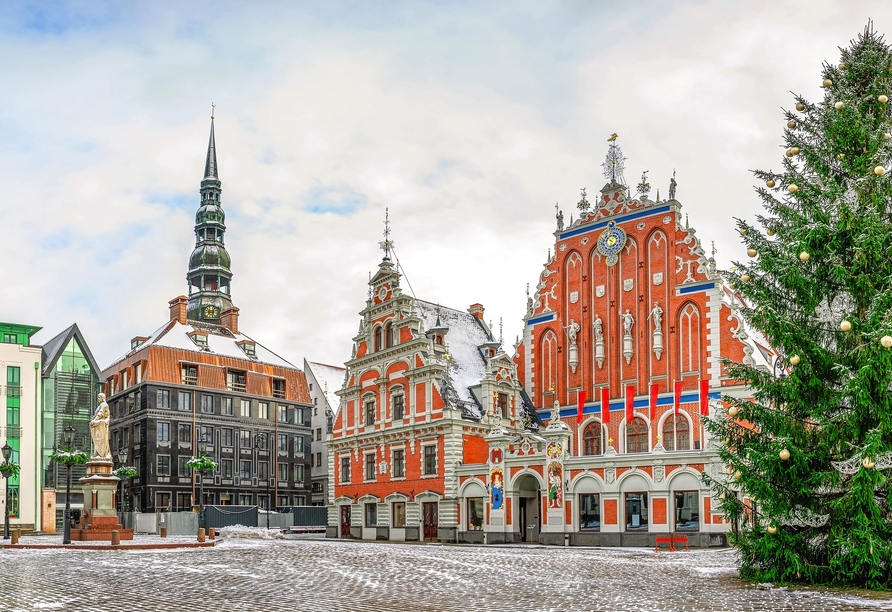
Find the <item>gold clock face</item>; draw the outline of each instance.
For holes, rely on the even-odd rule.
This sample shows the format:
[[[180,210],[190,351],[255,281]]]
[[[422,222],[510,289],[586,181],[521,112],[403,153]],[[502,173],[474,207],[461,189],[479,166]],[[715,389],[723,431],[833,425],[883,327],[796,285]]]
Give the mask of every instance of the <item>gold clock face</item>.
[[[217,318],[218,314],[218,310],[215,306],[209,305],[204,307],[203,313],[205,318]]]

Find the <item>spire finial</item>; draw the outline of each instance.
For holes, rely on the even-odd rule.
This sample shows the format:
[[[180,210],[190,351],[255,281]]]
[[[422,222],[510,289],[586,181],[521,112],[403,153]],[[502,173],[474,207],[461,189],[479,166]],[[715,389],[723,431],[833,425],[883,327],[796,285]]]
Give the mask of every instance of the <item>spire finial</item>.
[[[218,173],[215,146],[214,123],[214,110],[216,106],[213,102],[212,105],[212,109],[210,133],[206,160],[206,164],[204,178],[218,179]]]
[[[372,290],[371,279],[372,275],[370,270],[368,273],[368,299],[371,300],[372,298]]]
[[[385,218],[383,235],[385,239],[379,243],[380,248],[385,251],[384,260],[390,261],[390,252],[394,245],[394,241],[390,240],[391,229],[390,231],[389,212],[389,206],[385,210]]]
[[[500,316],[500,323],[499,332],[500,330],[499,339],[499,343],[503,345],[503,318],[504,317]]]
[[[715,257],[716,254],[715,241],[713,241],[715,240],[711,241],[711,253],[712,257]]]
[[[212,113],[210,118],[213,120],[215,117],[215,111],[216,105],[213,101],[211,104],[212,108]]]

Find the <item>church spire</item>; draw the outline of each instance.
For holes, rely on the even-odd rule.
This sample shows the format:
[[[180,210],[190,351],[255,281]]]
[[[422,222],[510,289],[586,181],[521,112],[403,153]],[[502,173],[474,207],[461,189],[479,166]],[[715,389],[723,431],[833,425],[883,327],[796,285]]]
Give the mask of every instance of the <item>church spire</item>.
[[[221,203],[222,190],[217,167],[214,128],[214,115],[212,112],[210,134],[204,175],[200,187],[201,201],[196,215],[195,224],[196,245],[190,258],[187,280],[189,284],[189,299],[187,309],[187,319],[219,324],[221,320],[221,314],[232,308],[230,290],[232,274],[230,268],[230,257],[224,246],[225,216]]]

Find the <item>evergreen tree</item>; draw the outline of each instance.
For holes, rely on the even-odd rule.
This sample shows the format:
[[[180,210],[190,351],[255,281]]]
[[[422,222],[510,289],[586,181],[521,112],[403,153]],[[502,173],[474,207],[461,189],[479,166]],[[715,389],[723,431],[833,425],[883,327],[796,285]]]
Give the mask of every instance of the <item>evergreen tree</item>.
[[[748,364],[725,363],[728,376],[751,384],[752,399],[723,398],[729,410],[707,422],[711,434],[724,443],[719,453],[730,469],[728,479],[708,479],[725,512],[738,522],[730,541],[740,550],[741,577],[759,581],[892,588],[892,506],[888,497],[892,462],[892,180],[890,165],[892,121],[889,100],[892,95],[892,49],[870,25],[842,51],[839,65],[823,65],[824,100],[814,103],[795,95],[795,110],[785,111],[783,172],[753,172],[765,185],[756,189],[766,208],[755,226],[738,219],[738,229],[751,257],[724,275],[741,297],[738,313],[751,330],[757,330],[780,355],[773,372]]]

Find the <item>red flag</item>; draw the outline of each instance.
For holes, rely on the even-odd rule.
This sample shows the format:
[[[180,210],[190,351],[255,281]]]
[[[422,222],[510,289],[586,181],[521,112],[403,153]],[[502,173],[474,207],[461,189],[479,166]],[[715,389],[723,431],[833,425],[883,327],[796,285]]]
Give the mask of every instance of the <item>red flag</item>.
[[[676,381],[674,389],[674,415],[678,417],[681,400],[681,395],[682,391],[683,383],[682,381]]]
[[[610,399],[610,395],[608,387],[601,387],[601,402],[602,422],[607,425],[610,421],[610,408],[609,403]]]
[[[577,392],[578,409],[577,414],[577,425],[581,424],[583,420],[583,410],[586,398],[586,391],[581,390]]]
[[[704,416],[708,416],[709,414],[708,398],[709,388],[709,379],[700,379],[700,392],[699,396],[700,406],[700,414]]]
[[[635,385],[627,385],[626,390],[625,404],[626,406],[626,418],[627,422],[631,422],[633,419],[634,409],[634,405]]]
[[[657,402],[658,392],[658,384],[650,384],[650,414],[649,416],[651,421],[655,421],[656,417]]]

